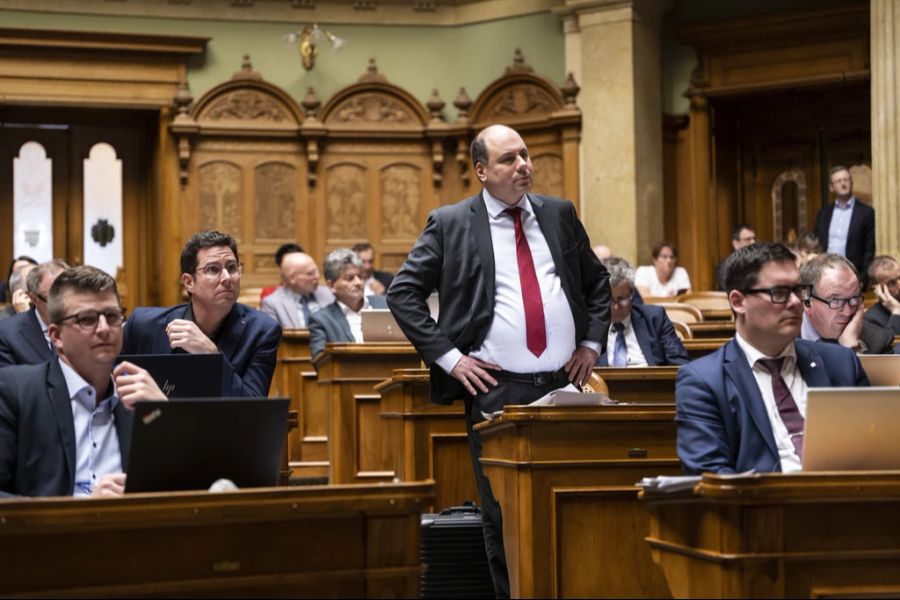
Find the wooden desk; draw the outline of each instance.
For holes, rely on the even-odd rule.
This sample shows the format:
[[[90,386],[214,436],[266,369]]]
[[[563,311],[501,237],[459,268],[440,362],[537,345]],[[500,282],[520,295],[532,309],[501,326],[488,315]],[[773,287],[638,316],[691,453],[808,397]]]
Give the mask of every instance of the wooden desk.
[[[731,309],[719,309],[701,308],[701,312],[705,321],[720,321],[724,320],[733,321],[733,314]]]
[[[678,366],[655,366],[651,367],[596,367],[593,372],[605,382],[609,390],[609,397],[620,402],[647,404],[645,403],[675,403],[675,382]]]
[[[130,597],[141,596],[200,597],[418,597],[421,565],[419,556],[420,512],[432,502],[433,485],[423,483],[398,485],[248,489],[231,493],[206,493],[134,494],[124,498],[96,500],[59,498],[0,501],[0,562],[3,566],[2,596],[73,597]]]
[[[506,406],[501,417],[477,426],[483,437],[483,465],[503,512],[504,541],[513,597],[665,597],[668,591],[661,570],[653,562],[644,539],[650,529],[646,509],[638,501],[635,483],[645,476],[681,473],[676,451],[675,404],[592,407],[546,407]]]
[[[664,572],[674,597],[764,598],[893,597],[900,595],[900,472],[880,472],[781,474],[764,474],[732,479],[706,474],[694,492],[674,497],[647,494],[641,496],[651,515],[651,532],[647,540]]]
[[[287,443],[288,458],[292,476],[303,478],[323,478],[328,476],[328,456],[327,439],[328,421],[327,400],[320,395],[309,349],[309,334],[307,329],[285,329],[278,351],[277,363],[271,395],[289,396],[291,409],[297,411],[299,418],[297,427],[289,432]]]
[[[421,367],[421,360],[410,343],[328,343],[325,350],[313,360],[318,372],[319,393],[326,399],[328,414],[329,480],[331,484],[368,483],[379,481],[390,481],[394,476],[393,444],[388,435],[385,422],[381,419],[380,396],[374,389],[375,385],[389,378],[395,369]]]
[[[706,321],[689,325],[693,339],[707,339],[711,338],[715,339],[730,338],[734,336],[735,330],[735,326],[733,321],[728,321],[720,320],[718,321]]]
[[[461,505],[465,500],[473,500],[480,505],[468,444],[463,401],[459,400],[448,406],[430,403],[429,371],[425,369],[396,369],[390,379],[374,387],[381,397],[381,418],[386,421],[388,435],[394,446],[394,474],[402,481],[418,481],[433,480],[435,484],[435,510]]]
[[[682,342],[686,349],[691,360],[707,355],[717,350],[723,345],[728,342],[730,338],[710,338],[708,339],[697,339],[683,340]]]

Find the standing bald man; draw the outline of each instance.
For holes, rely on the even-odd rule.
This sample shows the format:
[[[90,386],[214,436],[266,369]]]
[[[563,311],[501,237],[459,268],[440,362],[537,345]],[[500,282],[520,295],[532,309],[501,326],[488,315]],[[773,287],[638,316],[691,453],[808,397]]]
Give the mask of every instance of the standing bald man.
[[[568,201],[529,193],[533,182],[533,165],[525,143],[517,132],[503,125],[493,125],[480,132],[470,146],[474,172],[484,187],[480,194],[431,212],[423,232],[388,290],[387,302],[398,323],[431,368],[431,401],[446,404],[460,398],[465,399],[469,444],[482,506],[486,548],[497,597],[508,597],[510,589],[503,546],[501,511],[480,463],[482,440],[472,426],[483,420],[482,414],[498,410],[507,404],[526,404],[570,382],[581,384],[587,381],[601,348],[605,345],[610,323],[610,291],[607,272],[596,257],[573,205]],[[431,319],[426,299],[436,289],[440,295],[439,321]]]
[[[261,310],[279,322],[284,329],[308,328],[309,317],[316,312],[334,301],[334,294],[325,286],[320,284],[319,271],[314,259],[310,255],[300,252],[284,254],[280,267],[283,285],[262,300]]]

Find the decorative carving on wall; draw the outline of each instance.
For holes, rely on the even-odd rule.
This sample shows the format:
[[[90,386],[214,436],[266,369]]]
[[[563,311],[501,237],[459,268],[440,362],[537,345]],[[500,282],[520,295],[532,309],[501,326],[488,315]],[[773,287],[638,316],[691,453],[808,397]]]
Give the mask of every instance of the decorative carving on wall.
[[[229,119],[280,122],[287,120],[287,115],[284,110],[275,103],[272,99],[254,91],[235,91],[224,96],[213,103],[205,116],[210,120],[224,120]]]
[[[381,172],[381,230],[382,239],[415,239],[421,230],[418,217],[420,201],[420,181],[421,173],[419,168],[413,165],[401,164],[395,164],[383,168]]]
[[[517,85],[507,89],[488,106],[487,113],[498,119],[511,116],[519,116],[531,113],[550,113],[554,108],[554,101],[546,92],[527,85]]]
[[[331,122],[345,123],[367,122],[371,123],[410,124],[414,122],[413,117],[407,108],[395,100],[386,95],[373,93],[352,97],[335,109]]]
[[[242,195],[242,176],[241,169],[235,164],[224,161],[211,161],[199,167],[198,172],[200,192],[200,229],[215,229],[221,231],[236,233],[240,231],[240,203]]]
[[[366,239],[366,169],[356,164],[343,163],[334,165],[327,169],[325,185],[327,221],[326,234],[328,241]]]
[[[296,236],[295,227],[295,167],[287,163],[273,162],[257,166],[255,173],[256,240],[292,239]]]
[[[532,159],[534,167],[534,179],[533,190],[537,193],[555,196],[564,196],[563,183],[563,161],[560,155],[552,154],[543,154],[545,155],[536,156]]]

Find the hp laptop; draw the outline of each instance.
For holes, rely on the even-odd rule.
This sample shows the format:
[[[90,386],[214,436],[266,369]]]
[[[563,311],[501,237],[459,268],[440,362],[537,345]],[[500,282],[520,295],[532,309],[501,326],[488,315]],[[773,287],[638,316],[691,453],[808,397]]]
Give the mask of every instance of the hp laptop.
[[[222,391],[223,357],[221,353],[202,354],[177,353],[171,354],[123,355],[118,356],[118,362],[127,361],[147,370],[168,398],[209,398],[221,396]]]
[[[245,398],[213,398],[209,399],[183,399],[175,401],[144,401],[135,403],[125,492],[148,492],[194,490],[206,490],[218,479],[229,479],[240,488],[275,486],[277,482],[287,428],[288,398],[249,399]]]

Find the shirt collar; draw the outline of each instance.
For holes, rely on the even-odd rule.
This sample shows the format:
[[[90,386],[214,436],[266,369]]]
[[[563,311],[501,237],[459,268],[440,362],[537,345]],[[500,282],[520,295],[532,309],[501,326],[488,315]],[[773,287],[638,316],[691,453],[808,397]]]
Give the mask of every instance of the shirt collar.
[[[624,319],[621,322],[624,328],[623,329],[623,333],[627,332],[632,326],[632,320],[630,312],[629,315]]]
[[[789,343],[781,353],[776,357],[770,357],[764,354],[751,345],[736,331],[735,336],[736,342],[743,352],[752,370],[759,359],[766,358],[772,358],[787,357],[786,362],[791,366],[796,363],[796,352],[794,342]]]
[[[852,209],[854,205],[856,200],[855,196],[851,196],[847,201],[846,206],[842,206],[840,202],[836,200],[835,203],[835,208],[839,210],[845,210]]]
[[[496,219],[506,210],[512,207],[492,196],[486,188],[483,191],[483,198],[488,212],[491,217]],[[519,207],[529,214],[533,214],[533,210],[530,203],[527,199],[527,194],[523,194],[522,198],[514,205]]]
[[[82,392],[88,389],[92,391],[91,397],[96,396],[96,389],[82,377],[66,362],[60,357],[57,358],[59,364],[63,373],[69,395],[70,401],[78,399],[82,396]],[[97,401],[97,406],[109,400],[109,410],[112,411],[118,402],[118,398],[114,380],[110,377],[110,384],[112,391],[107,397],[101,400]],[[95,407],[88,407],[92,409]]]
[[[801,333],[801,338],[805,340],[814,341],[818,341],[822,337],[815,328],[809,319],[805,311],[802,318]]]
[[[40,327],[43,333],[47,334],[48,330],[48,326],[43,320],[39,312],[35,307],[34,312],[35,316],[37,319]]]
[[[336,299],[336,302],[342,311],[345,316],[351,313],[358,314],[358,311],[354,311],[347,305]],[[371,307],[368,297],[364,297],[364,302],[362,308],[359,310],[370,309]]]

